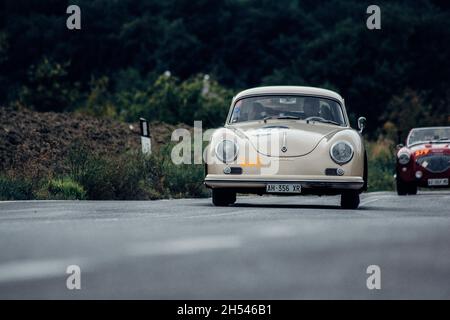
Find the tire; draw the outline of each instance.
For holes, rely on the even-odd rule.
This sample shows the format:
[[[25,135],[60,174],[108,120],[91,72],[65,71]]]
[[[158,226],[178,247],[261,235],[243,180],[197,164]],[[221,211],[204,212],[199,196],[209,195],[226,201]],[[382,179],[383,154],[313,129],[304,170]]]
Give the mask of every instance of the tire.
[[[341,194],[341,208],[344,209],[357,209],[360,203],[360,200],[359,193],[357,190],[347,191]]]
[[[363,191],[363,192],[368,190],[368,166],[367,153],[365,153],[364,156],[364,171],[363,176],[364,182],[363,187],[361,191]]]
[[[416,195],[417,193],[418,188],[416,184],[412,184],[408,185],[408,194],[411,195]]]
[[[408,194],[409,186],[402,180],[401,179],[397,173],[396,184],[397,193],[399,196],[403,196]],[[416,191],[417,193],[417,190]]]
[[[231,191],[223,189],[212,189],[212,201],[215,206],[227,206],[236,202],[236,192]]]

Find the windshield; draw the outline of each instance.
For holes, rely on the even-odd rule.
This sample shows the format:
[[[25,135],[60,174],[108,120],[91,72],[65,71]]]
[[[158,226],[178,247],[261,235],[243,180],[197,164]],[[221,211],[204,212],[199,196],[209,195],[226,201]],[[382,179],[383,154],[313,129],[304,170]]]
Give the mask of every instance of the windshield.
[[[450,127],[440,127],[436,128],[427,128],[413,129],[408,137],[407,145],[422,143],[435,142],[446,142],[450,141]]]
[[[232,123],[273,119],[310,120],[344,126],[345,122],[341,107],[339,103],[330,99],[318,97],[307,97],[297,96],[280,95],[276,96],[267,96],[243,98],[235,103],[230,121]]]

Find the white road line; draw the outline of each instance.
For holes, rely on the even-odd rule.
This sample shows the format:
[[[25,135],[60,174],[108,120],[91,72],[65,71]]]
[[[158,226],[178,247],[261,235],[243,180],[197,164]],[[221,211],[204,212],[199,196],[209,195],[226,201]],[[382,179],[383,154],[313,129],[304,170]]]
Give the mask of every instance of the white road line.
[[[83,269],[83,264],[80,259],[74,259],[68,259],[30,260],[14,261],[0,264],[0,283],[18,281],[23,281],[50,278],[62,276],[62,277],[66,276],[66,267],[73,264],[80,265]]]
[[[370,200],[361,202],[360,206],[361,204],[361,206],[366,205],[370,203],[375,202],[381,200],[378,198],[377,198]]]
[[[370,198],[366,200],[361,202],[360,206],[366,205],[370,203],[385,199],[391,198],[394,196],[390,195],[385,195],[387,196],[381,196],[374,199]]]
[[[160,242],[156,241],[152,242],[137,243],[132,245],[128,248],[128,253],[134,256],[170,255],[176,255],[189,254],[206,251],[211,251],[221,249],[232,249],[240,247],[242,242],[241,238],[236,236],[204,236],[206,237],[186,238],[169,241],[164,241]]]

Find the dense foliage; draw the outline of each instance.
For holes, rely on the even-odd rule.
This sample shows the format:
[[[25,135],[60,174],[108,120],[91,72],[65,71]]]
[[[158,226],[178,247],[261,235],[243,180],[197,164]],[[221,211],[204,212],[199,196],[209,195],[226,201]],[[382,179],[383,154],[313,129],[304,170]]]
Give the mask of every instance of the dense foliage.
[[[370,2],[355,0],[334,0],[323,2],[308,0],[120,0],[27,1],[23,0],[4,0],[0,6],[0,104],[19,102],[39,110],[71,110],[79,108],[95,114],[119,117],[128,120],[141,115],[169,122],[204,120],[209,127],[220,124],[216,119],[224,116],[232,93],[240,89],[263,84],[288,84],[322,86],[337,90],[345,97],[352,119],[362,114],[370,119],[368,129],[372,136],[378,135],[385,122],[389,121],[396,128],[421,124],[449,124],[450,74],[447,67],[450,56],[450,7],[448,2],[432,0],[404,1],[378,1],[382,14],[382,30],[369,31],[366,27],[366,9]],[[80,6],[82,14],[82,30],[70,32],[65,25],[68,16],[65,12],[69,2]],[[210,74],[215,92],[205,98],[201,93],[202,78],[199,74]],[[413,111],[413,121],[404,121],[403,116],[409,113],[411,97],[419,97]],[[174,79],[163,79],[161,75],[169,69]]]
[[[87,146],[74,143],[66,159],[67,169],[57,174],[50,173],[36,177],[30,171],[12,171],[0,174],[0,200],[25,200],[35,199],[44,200],[48,199],[55,200],[140,200],[189,197],[194,198],[209,196],[209,192],[203,184],[204,170],[203,165],[175,165],[171,160],[171,146],[169,145],[163,147],[148,157],[136,152],[132,152],[112,156],[98,155]]]

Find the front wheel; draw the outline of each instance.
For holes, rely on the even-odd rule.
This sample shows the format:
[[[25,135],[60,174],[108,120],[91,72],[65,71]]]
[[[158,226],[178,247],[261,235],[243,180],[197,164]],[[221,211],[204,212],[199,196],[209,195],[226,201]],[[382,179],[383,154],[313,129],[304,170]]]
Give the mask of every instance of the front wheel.
[[[359,192],[357,191],[351,190],[353,191],[347,191],[341,194],[341,208],[346,209],[357,209],[359,205],[360,201]]]
[[[403,181],[397,174],[396,183],[397,194],[400,196],[403,196],[408,194],[409,188],[408,184]]]
[[[224,189],[212,189],[212,201],[215,206],[227,206],[236,202],[236,192]]]
[[[410,184],[408,187],[408,194],[411,195],[416,195],[417,193],[418,188],[416,184]]]

